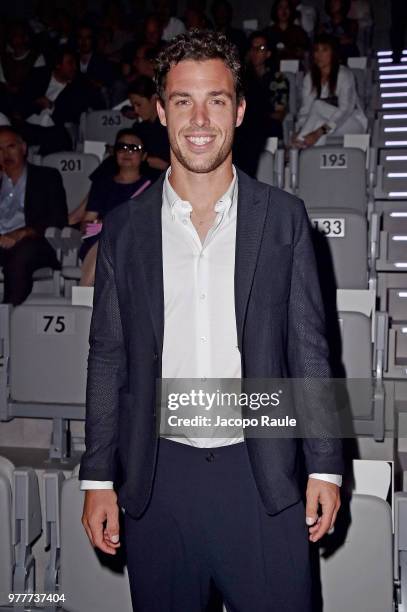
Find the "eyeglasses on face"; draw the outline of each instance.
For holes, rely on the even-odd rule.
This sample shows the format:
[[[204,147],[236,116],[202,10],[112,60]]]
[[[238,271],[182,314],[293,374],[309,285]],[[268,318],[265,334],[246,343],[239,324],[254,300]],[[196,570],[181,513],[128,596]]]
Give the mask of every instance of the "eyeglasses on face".
[[[263,44],[261,45],[252,45],[251,48],[253,51],[260,52],[266,52],[267,50],[267,46]]]
[[[143,150],[143,146],[142,144],[122,143],[118,142],[114,147],[116,152],[128,152],[132,154],[137,152],[141,152]]]

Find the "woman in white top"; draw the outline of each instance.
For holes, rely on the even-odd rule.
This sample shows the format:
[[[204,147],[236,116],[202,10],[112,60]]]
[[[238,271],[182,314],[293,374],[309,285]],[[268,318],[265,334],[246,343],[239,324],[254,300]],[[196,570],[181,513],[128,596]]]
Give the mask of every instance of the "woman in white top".
[[[361,107],[357,94],[354,77],[350,69],[340,64],[338,47],[335,38],[326,34],[322,34],[314,41],[313,60],[310,72],[304,78],[302,93],[302,103],[298,116],[296,127],[297,132],[293,140],[293,145],[302,148],[325,144],[327,134],[342,135],[352,133],[364,133],[367,129],[367,119]]]

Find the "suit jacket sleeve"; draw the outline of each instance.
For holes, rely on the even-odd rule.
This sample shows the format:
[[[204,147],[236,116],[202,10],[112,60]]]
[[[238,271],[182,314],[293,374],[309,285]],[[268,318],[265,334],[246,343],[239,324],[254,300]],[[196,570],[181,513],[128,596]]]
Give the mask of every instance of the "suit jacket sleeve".
[[[119,389],[124,386],[126,378],[126,357],[112,255],[112,250],[108,235],[109,218],[104,224],[99,244],[95,284],[93,311],[90,333],[90,349],[88,363],[85,436],[86,450],[82,457],[79,475],[79,480],[91,480],[114,481],[117,467]]]
[[[328,343],[326,337],[324,308],[319,283],[309,220],[303,203],[301,203],[296,224],[293,256],[293,260],[288,319],[288,363],[290,378],[295,379],[294,388],[296,410],[304,437],[303,447],[308,474],[315,473],[343,474],[342,444],[339,435],[340,431],[331,378]]]

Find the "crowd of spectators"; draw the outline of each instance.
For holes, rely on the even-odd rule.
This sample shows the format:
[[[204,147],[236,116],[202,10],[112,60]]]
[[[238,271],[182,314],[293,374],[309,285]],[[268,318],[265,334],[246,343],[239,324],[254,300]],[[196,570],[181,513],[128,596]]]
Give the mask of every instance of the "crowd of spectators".
[[[324,11],[318,11],[312,3],[298,0],[275,0],[270,8],[270,21],[263,29],[249,32],[235,27],[232,4],[227,0],[213,0],[206,12],[204,0],[189,0],[183,15],[176,15],[172,0],[153,0],[153,12],[124,14],[117,2],[106,2],[99,13],[88,11],[85,2],[72,2],[69,10],[50,9],[39,11],[31,21],[15,21],[4,24],[0,31],[0,125],[13,127],[7,134],[13,135],[22,151],[32,146],[41,155],[73,149],[72,127],[78,126],[84,111],[118,108],[126,118],[134,121],[134,129],[120,134],[112,156],[106,159],[91,178],[92,188],[88,198],[70,216],[70,223],[81,223],[82,230],[92,221],[101,220],[106,210],[95,204],[97,193],[108,193],[113,206],[137,192],[135,184],[140,180],[153,182],[170,163],[167,129],[160,124],[156,108],[157,96],[153,80],[155,57],[170,39],[188,29],[209,28],[223,33],[236,45],[242,63],[247,106],[244,122],[235,135],[234,154],[235,164],[254,177],[259,157],[269,137],[283,138],[283,121],[289,111],[290,86],[280,67],[281,60],[298,60],[300,68],[305,74],[300,111],[291,144],[302,148],[322,144],[328,133],[339,134],[365,131],[366,124],[351,71],[345,65],[348,57],[358,55],[361,29],[371,26],[371,12],[368,0],[325,0]],[[3,166],[2,194],[6,197],[4,185],[10,178],[7,167]],[[95,249],[85,277],[92,279]],[[92,243],[89,238],[82,254],[84,258]],[[0,225],[5,204],[0,200]],[[0,249],[0,259],[5,260],[4,245]]]

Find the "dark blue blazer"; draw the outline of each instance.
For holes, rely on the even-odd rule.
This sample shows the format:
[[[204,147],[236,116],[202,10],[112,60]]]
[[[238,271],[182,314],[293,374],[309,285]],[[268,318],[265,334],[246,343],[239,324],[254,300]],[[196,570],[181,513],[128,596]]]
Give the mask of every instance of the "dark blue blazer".
[[[119,502],[131,516],[139,517],[146,508],[152,491],[158,444],[156,404],[156,379],[160,378],[164,323],[164,310],[161,218],[163,176],[135,202],[126,202],[107,215],[103,227],[97,264],[88,371],[86,429],[86,451],[82,457],[79,479],[114,480]],[[235,264],[235,309],[239,350],[241,354],[242,373],[245,378],[330,377],[328,348],[325,336],[324,315],[308,218],[303,203],[292,195],[254,180],[238,170],[239,185]],[[255,480],[266,510],[272,515],[297,502],[301,496],[298,480],[299,444],[295,439],[269,439],[247,438],[246,442]],[[343,466],[340,440],[313,437],[302,442],[307,472],[343,474]]]

